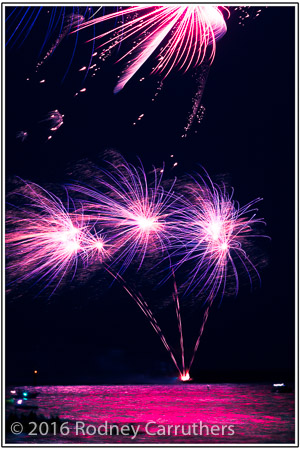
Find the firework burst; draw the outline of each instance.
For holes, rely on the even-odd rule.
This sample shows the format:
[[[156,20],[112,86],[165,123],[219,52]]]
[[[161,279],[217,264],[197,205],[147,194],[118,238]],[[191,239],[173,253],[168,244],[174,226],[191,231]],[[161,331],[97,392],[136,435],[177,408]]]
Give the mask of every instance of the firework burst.
[[[22,281],[30,279],[49,285],[55,281],[58,286],[66,274],[70,272],[75,273],[79,258],[87,254],[85,247],[86,239],[86,228],[81,219],[80,215],[72,215],[59,198],[34,183],[26,183],[18,194],[26,204],[21,207],[15,207],[7,212],[7,233],[6,237],[7,255],[9,261],[8,270],[12,277]]]
[[[187,283],[187,291],[198,291],[198,294],[205,293],[210,302],[216,297],[220,291],[222,296],[225,292],[228,272],[230,268],[234,276],[235,284],[235,293],[237,294],[239,287],[239,275],[238,266],[242,266],[246,271],[252,284],[251,274],[255,273],[260,280],[259,275],[255,266],[251,261],[247,253],[248,244],[253,238],[266,237],[255,231],[259,225],[265,225],[263,219],[256,217],[257,210],[254,206],[263,199],[258,198],[243,206],[233,200],[233,188],[229,194],[224,186],[213,183],[207,173],[205,178],[197,174],[186,187],[188,195],[185,199],[185,206],[180,210],[178,219],[179,223],[177,241],[183,246],[179,252],[182,256],[179,262],[175,264],[175,269],[187,262],[195,264]]]
[[[138,259],[140,268],[147,254],[148,255],[156,256],[164,254],[168,245],[172,230],[176,225],[171,219],[176,210],[177,197],[173,191],[175,180],[168,189],[164,189],[162,182],[163,169],[158,170],[154,168],[148,177],[141,163],[137,168],[122,159],[119,163],[110,164],[110,170],[99,169],[95,177],[97,184],[97,188],[90,188],[79,185],[70,186],[71,190],[84,195],[85,199],[81,201],[87,220],[94,222],[105,231],[114,249],[115,257],[112,264],[122,263],[120,274],[136,259]]]
[[[215,55],[216,41],[226,33],[226,24],[220,7],[214,6],[194,5],[196,6],[135,6],[91,20],[80,26],[80,29],[112,19],[122,18],[122,22],[111,30],[100,35],[96,38],[108,38],[102,45],[110,50],[126,40],[131,40],[133,44],[132,48],[123,55],[119,60],[130,59],[114,90],[115,93],[119,92],[155,51],[158,61],[151,73],[163,73],[165,78],[175,67],[186,72],[189,68],[199,66],[207,54],[211,62]]]

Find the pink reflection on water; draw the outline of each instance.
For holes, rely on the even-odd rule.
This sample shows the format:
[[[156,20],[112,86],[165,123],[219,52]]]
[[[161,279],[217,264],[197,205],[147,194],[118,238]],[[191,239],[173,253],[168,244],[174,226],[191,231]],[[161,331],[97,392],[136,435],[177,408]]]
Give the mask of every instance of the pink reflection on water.
[[[146,443],[259,443],[294,443],[294,394],[272,394],[270,385],[221,384],[211,385],[209,391],[206,385],[181,383],[176,385],[108,386],[46,386],[35,388],[40,393],[34,402],[39,406],[38,413],[46,416],[57,415],[69,424],[71,431],[68,436],[29,437],[23,436],[11,437],[6,442],[73,443],[125,443],[129,444]],[[153,433],[160,425],[185,425],[185,431],[190,424],[201,422],[209,427],[216,425],[220,427],[234,425],[234,435],[207,435],[205,431],[202,435],[184,436],[179,428],[178,434],[150,436],[145,432],[145,425],[151,421],[155,423],[150,429]],[[123,425],[141,425],[137,437],[112,435],[100,436],[75,435],[75,421],[82,421],[89,425],[98,426],[105,423]],[[30,391],[30,387],[25,388]]]

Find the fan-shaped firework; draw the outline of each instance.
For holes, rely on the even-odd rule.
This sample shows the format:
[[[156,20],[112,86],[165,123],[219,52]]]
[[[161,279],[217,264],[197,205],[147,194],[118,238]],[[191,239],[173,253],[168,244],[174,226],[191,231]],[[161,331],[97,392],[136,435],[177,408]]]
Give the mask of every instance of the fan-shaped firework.
[[[120,59],[130,58],[128,65],[122,74],[115,88],[114,92],[119,92],[154,52],[159,51],[157,56],[158,62],[151,72],[164,73],[165,78],[175,66],[185,71],[191,67],[195,67],[201,64],[210,46],[209,57],[212,61],[215,54],[215,46],[216,40],[223,36],[226,31],[226,24],[219,6],[195,5],[193,6],[134,6],[87,22],[79,28],[82,28],[112,19],[116,19],[126,17],[125,21],[115,27],[111,30],[98,36],[98,38],[109,37],[103,45],[108,46],[109,50],[127,39],[132,40],[133,46]]]

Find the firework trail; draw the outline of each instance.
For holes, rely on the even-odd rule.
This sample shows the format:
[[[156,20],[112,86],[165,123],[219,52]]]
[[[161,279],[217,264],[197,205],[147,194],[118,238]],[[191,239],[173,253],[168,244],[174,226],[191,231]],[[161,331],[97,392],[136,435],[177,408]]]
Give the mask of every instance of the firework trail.
[[[81,23],[85,21],[85,17],[83,15],[77,14],[71,14],[64,17],[65,16],[65,12],[63,12],[63,15],[61,28],[58,36],[55,41],[42,59],[37,63],[36,68],[37,69],[39,69],[47,60],[54,52],[62,41],[71,31],[74,27],[78,27]]]
[[[112,19],[126,18],[126,20],[111,30],[100,35],[96,38],[109,38],[102,46],[107,46],[111,49],[128,39],[133,40],[133,47],[122,56],[118,61],[131,57],[127,67],[123,72],[114,90],[115,93],[119,92],[154,52],[158,50],[158,64],[152,69],[152,73],[164,73],[164,78],[176,67],[180,70],[186,71],[190,68],[199,66],[206,55],[211,62],[215,57],[216,41],[226,33],[226,24],[219,6],[196,6],[135,6],[91,20],[79,27],[80,29]]]
[[[205,310],[202,322],[199,333],[198,337],[195,344],[190,362],[187,369],[185,373],[188,374],[189,374],[190,370],[196,355],[196,353],[200,344],[200,342],[204,329],[205,325],[207,321],[210,309],[212,305],[212,302],[213,300],[209,301],[208,300],[208,305]]]
[[[55,42],[51,47],[51,51],[47,52],[46,58],[51,55],[63,39],[71,29],[73,25],[77,22],[77,27],[84,20],[92,17],[91,12],[91,8],[79,8],[75,7],[71,8],[65,7],[36,7],[31,6],[27,7],[6,7],[6,46],[12,48],[18,43],[20,48],[35,26],[42,26],[45,33],[44,40],[40,50],[40,55],[47,44],[52,38],[55,33],[57,36]],[[47,25],[45,30],[45,24]]]
[[[41,13],[43,7],[26,7],[28,8],[23,7],[19,8],[16,7],[11,10],[7,8],[6,27],[7,40],[6,41],[6,46],[10,45],[11,47],[15,45],[19,40],[23,39],[20,45],[22,44],[29,34],[34,25]]]
[[[173,280],[173,291],[172,296],[175,304],[178,327],[180,338],[181,357],[182,367],[182,372],[180,372],[180,374],[181,378],[185,376],[186,372],[185,361],[185,356],[184,345],[183,332],[181,316],[180,305],[179,297],[176,280],[174,272],[172,270]]]
[[[157,256],[165,254],[173,228],[177,226],[172,220],[172,216],[176,211],[176,203],[178,199],[174,192],[174,181],[168,189],[164,189],[162,182],[163,170],[154,169],[148,177],[141,163],[137,168],[122,159],[117,163],[109,163],[109,170],[99,169],[94,177],[97,184],[97,189],[72,184],[69,189],[77,193],[83,194],[85,198],[81,200],[88,221],[96,221],[115,244],[118,255],[115,256],[113,265],[122,264],[119,272],[123,273],[136,257],[139,262],[140,269],[146,256]]]
[[[151,310],[141,294],[136,292],[132,289],[128,287],[128,285],[123,278],[119,274],[114,272],[109,266],[105,265],[105,269],[114,279],[120,283],[123,288],[128,294],[136,303],[148,319],[151,325],[160,338],[162,343],[168,352],[178,371],[181,377],[183,373],[180,369],[177,363],[175,356],[166,340],[166,339]]]
[[[187,125],[184,128],[184,133],[181,137],[187,137],[187,134],[192,127],[196,117],[198,117],[198,122],[200,123],[202,117],[199,114],[199,110],[200,112],[202,98],[208,76],[210,67],[210,62],[204,61],[200,68],[200,73],[197,78],[197,88],[196,93],[193,99],[192,110],[188,117]]]
[[[102,7],[97,8],[89,7],[49,7],[45,6],[35,7],[31,6],[27,7],[11,7],[7,6],[5,9],[6,17],[5,21],[6,45],[9,50],[13,49],[17,44],[19,49],[29,35],[39,28],[44,31],[44,36],[41,41],[41,46],[37,57],[38,61],[35,68],[35,72],[38,72],[48,59],[52,56],[63,40],[84,22],[97,16]],[[78,42],[78,34],[74,41],[74,47],[69,60],[68,65],[62,80],[66,77],[73,60]],[[94,44],[92,50],[89,62],[87,66],[86,75],[88,74],[91,64],[94,51]],[[39,39],[39,35],[35,38]]]

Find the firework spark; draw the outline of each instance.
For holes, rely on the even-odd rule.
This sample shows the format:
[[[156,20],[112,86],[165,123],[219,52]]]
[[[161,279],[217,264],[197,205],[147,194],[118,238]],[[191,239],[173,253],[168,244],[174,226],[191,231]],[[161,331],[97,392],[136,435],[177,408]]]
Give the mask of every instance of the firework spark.
[[[122,56],[119,60],[130,58],[127,67],[123,72],[114,90],[115,93],[119,92],[135,74],[154,52],[158,52],[157,58],[158,62],[151,73],[164,73],[164,78],[176,67],[180,70],[186,71],[190,68],[199,66],[207,54],[211,62],[214,58],[216,49],[216,41],[226,33],[226,24],[219,6],[196,6],[135,6],[91,20],[81,25],[80,29],[112,19],[125,18],[125,22],[120,24],[111,30],[100,35],[96,38],[108,38],[102,46],[109,46],[109,51],[128,39],[133,40],[133,47]]]
[[[100,232],[95,229],[95,225],[93,225],[93,229],[88,230],[85,224],[85,233],[83,234],[82,245],[82,249],[84,249],[84,255],[86,263],[88,264],[92,261],[96,261],[102,263],[109,260],[112,256],[112,247],[106,239],[106,237]],[[83,215],[82,218],[83,221]]]
[[[22,142],[23,142],[27,139],[28,135],[28,132],[26,131],[20,131],[16,133],[16,138],[20,140]]]
[[[48,140],[52,139],[52,136],[54,132],[55,132],[63,125],[64,121],[64,115],[62,114],[56,109],[47,113],[46,117],[38,123],[44,123],[47,128],[51,134],[49,135],[48,136]]]

